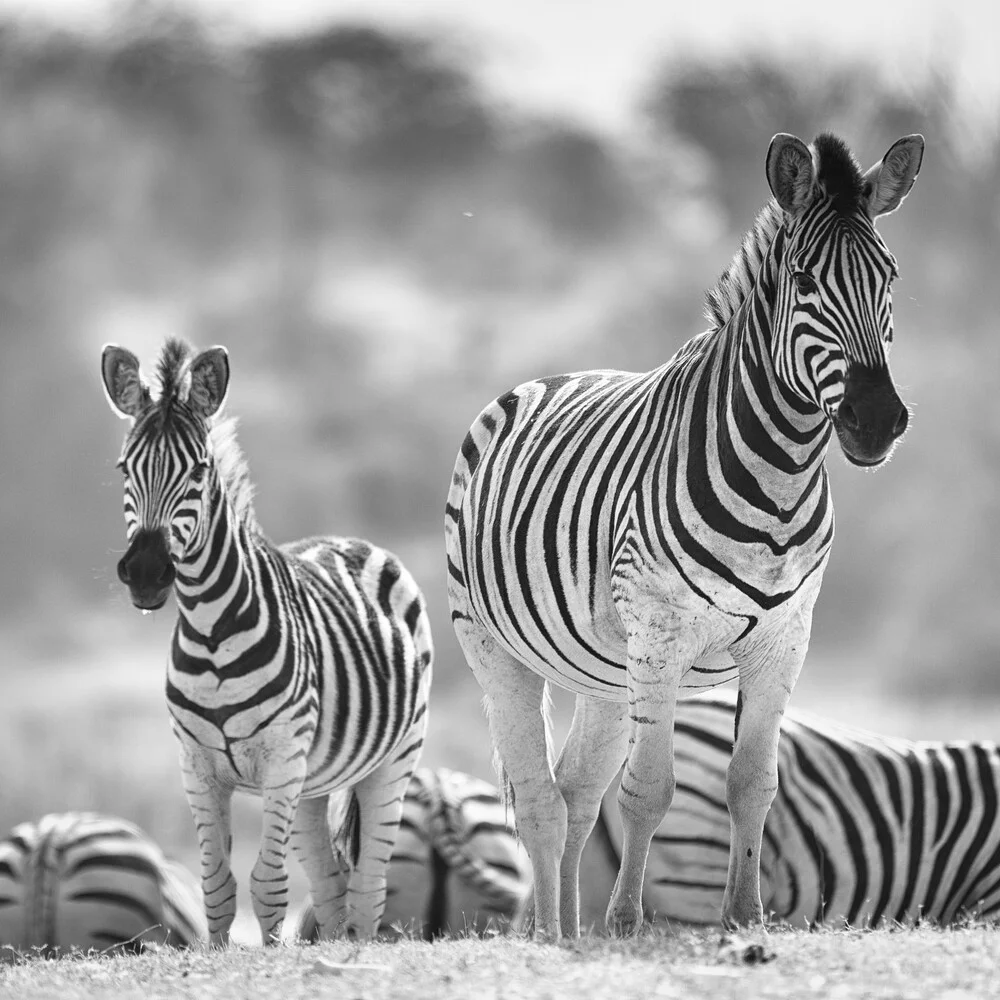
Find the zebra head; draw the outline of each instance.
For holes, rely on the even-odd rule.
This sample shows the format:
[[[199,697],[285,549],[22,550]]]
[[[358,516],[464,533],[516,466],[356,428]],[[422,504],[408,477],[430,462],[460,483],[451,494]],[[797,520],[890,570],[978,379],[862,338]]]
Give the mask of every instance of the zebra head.
[[[128,546],[116,569],[120,580],[128,587],[133,604],[144,611],[162,608],[176,577],[175,566],[206,532],[209,474],[213,467],[209,441],[209,421],[223,406],[229,383],[229,360],[225,347],[212,347],[192,357],[191,349],[180,340],[168,340],[158,365],[159,393],[155,398],[140,371],[137,356],[120,346],[106,345],[102,354],[102,375],[105,394],[114,413],[132,422],[118,464],[124,475],[124,508]]]
[[[855,465],[876,466],[885,461],[907,426],[909,415],[897,392],[889,371],[888,354],[893,335],[891,284],[898,273],[895,260],[874,227],[875,218],[895,211],[908,193],[920,169],[925,140],[919,135],[905,136],[892,145],[881,161],[863,173],[849,148],[837,137],[822,133],[810,147],[790,134],[775,135],[767,154],[766,169],[769,186],[784,215],[783,245],[776,276],[772,350],[777,377],[799,398],[821,409],[831,420],[846,458]]]

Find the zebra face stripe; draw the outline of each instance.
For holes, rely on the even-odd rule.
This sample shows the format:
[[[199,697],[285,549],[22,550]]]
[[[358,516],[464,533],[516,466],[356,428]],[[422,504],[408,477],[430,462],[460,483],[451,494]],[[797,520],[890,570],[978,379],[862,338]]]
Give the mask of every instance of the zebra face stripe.
[[[138,422],[126,442],[119,465],[124,474],[124,510],[128,548],[118,566],[119,578],[129,587],[133,603],[147,611],[162,607],[175,577],[174,567],[204,535],[211,475],[205,428],[194,419],[184,420],[175,412],[169,426],[162,426],[155,413],[150,420]]]
[[[888,366],[888,352],[892,337],[891,283],[897,272],[895,261],[870,222],[862,213],[844,214],[823,198],[791,225],[783,259],[776,280],[772,352],[776,374],[797,396],[821,409],[832,421],[847,459],[861,465],[877,465],[886,459],[908,423],[908,414],[893,385]]]

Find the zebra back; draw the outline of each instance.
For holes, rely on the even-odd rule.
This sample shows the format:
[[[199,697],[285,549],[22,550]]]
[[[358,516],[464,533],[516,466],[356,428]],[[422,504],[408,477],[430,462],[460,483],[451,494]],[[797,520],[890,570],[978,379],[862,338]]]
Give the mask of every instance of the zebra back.
[[[133,824],[113,817],[74,812],[47,815],[37,822],[20,823],[0,844],[0,949],[7,961],[27,952],[51,956],[73,950],[137,951],[150,944],[189,946],[208,939],[200,891],[194,877],[177,863],[168,861],[155,843]]]
[[[779,790],[766,820],[761,857],[761,894],[765,913],[798,926],[823,923],[873,926],[884,920],[903,922],[924,919],[947,924],[966,914],[988,919],[1000,916],[1000,824],[997,811],[1000,757],[995,743],[912,743],[842,726],[797,710],[786,711],[779,742]],[[730,834],[725,784],[735,725],[735,698],[731,692],[721,692],[678,703],[675,737],[677,787],[672,807],[652,840],[646,872],[644,904],[649,916],[702,924],[717,923],[726,883]],[[594,920],[607,904],[590,890],[599,878],[586,875],[606,867],[616,871],[622,843],[615,782],[604,797],[596,835],[588,847],[582,885],[588,917]]]
[[[424,769],[416,771],[407,789],[399,834],[389,865],[386,910],[382,920],[382,934],[411,933],[429,940],[444,934],[468,933],[481,934],[492,928],[503,929],[515,920],[530,890],[530,863],[514,832],[512,822],[493,785],[459,771]],[[317,928],[311,904],[305,904],[298,918],[295,935],[306,940],[316,940]],[[330,827],[336,831],[347,814],[347,802],[342,798],[334,808]]]

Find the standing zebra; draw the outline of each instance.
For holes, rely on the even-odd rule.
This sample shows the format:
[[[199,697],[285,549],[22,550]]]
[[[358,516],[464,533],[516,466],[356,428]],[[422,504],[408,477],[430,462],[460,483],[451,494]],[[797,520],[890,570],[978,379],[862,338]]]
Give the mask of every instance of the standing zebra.
[[[55,956],[72,950],[137,951],[152,943],[185,947],[208,940],[200,889],[188,869],[165,858],[157,845],[135,826],[119,818],[86,813],[66,813],[45,815],[40,821],[18,824],[0,844],[0,959],[12,960],[19,955]]]
[[[198,833],[206,909],[212,945],[226,944],[235,911],[235,881],[230,869],[230,801],[235,789],[263,795],[264,826],[260,852],[251,874],[251,895],[265,944],[278,940],[287,902],[286,846],[289,839],[309,878],[322,938],[345,932],[369,937],[377,931],[385,900],[385,869],[397,835],[406,785],[418,762],[425,731],[433,646],[423,600],[415,583],[395,556],[362,540],[328,537],[275,546],[260,532],[252,508],[252,491],[231,420],[215,420],[229,388],[229,361],[224,347],[211,348],[196,355],[182,341],[170,339],[158,360],[159,394],[154,398],[131,351],[108,345],[102,356],[103,384],[113,411],[132,422],[118,465],[123,470],[127,549],[117,568],[136,608],[152,610],[162,607],[173,587],[179,608],[167,669],[167,703],[180,746],[184,786]],[[334,852],[327,810],[330,793],[350,789],[341,837],[344,852]]]
[[[400,833],[389,865],[387,899],[382,926],[417,934],[429,941],[446,934],[475,933],[506,929],[519,915],[531,886],[530,865],[512,827],[512,817],[499,798],[496,787],[470,775],[442,768],[434,770],[418,768],[406,793]],[[317,931],[313,907],[307,905],[299,915],[297,936],[314,941]]]
[[[766,820],[760,857],[763,906],[774,918],[798,926],[824,923],[874,927],[883,921],[903,922],[924,919],[947,925],[965,916],[1000,921],[1000,751],[994,743],[911,742],[847,728],[790,709],[782,721],[778,752],[779,789]],[[726,772],[731,753],[737,701],[728,691],[679,703],[675,733],[676,795],[670,811],[651,841],[643,900],[650,917],[697,923],[715,923],[726,884],[729,847]],[[582,865],[583,911],[594,920],[603,906],[594,891],[617,867],[622,838],[611,785]]]
[[[774,199],[760,214],[736,257],[707,299],[712,328],[691,340],[666,364],[648,373],[595,371],[545,378],[520,385],[488,405],[474,423],[458,455],[446,509],[449,598],[458,639],[485,694],[494,745],[505,778],[516,795],[518,826],[534,868],[536,936],[552,939],[579,932],[579,859],[608,784],[626,759],[618,799],[624,831],[621,866],[607,913],[609,929],[633,934],[642,923],[642,882],[649,844],[673,798],[673,722],[678,693],[740,677],[740,725],[726,782],[733,832],[722,920],[728,925],[760,924],[759,855],[765,816],[776,791],[779,722],[807,649],[813,608],[834,535],[825,460],[832,428],[848,461],[865,467],[884,463],[908,421],[886,365],[892,326],[890,287],[897,265],[872,223],[900,205],[919,171],[923,137],[903,137],[865,174],[841,139],[823,133],[809,148],[794,136],[778,134],[766,154],[766,174]],[[576,710],[567,742],[552,770],[544,686],[551,681],[576,693]]]

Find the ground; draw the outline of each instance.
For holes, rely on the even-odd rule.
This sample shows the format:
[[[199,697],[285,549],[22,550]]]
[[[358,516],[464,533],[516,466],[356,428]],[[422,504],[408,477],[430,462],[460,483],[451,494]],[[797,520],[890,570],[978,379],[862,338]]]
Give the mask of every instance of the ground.
[[[964,1000],[1000,996],[1000,964],[996,952],[996,931],[980,925],[945,931],[931,929],[860,931],[776,931],[765,937],[725,944],[718,930],[645,931],[638,939],[623,942],[591,937],[557,946],[538,945],[520,938],[458,939],[429,944],[416,941],[360,946],[344,942],[316,946],[236,947],[223,952],[162,950],[139,957],[83,957],[49,961],[33,959],[0,970],[0,996],[22,1000],[96,998],[103,1000],[152,1000],[191,997],[201,1000],[262,1000],[330,997],[372,1000],[430,997],[440,1000],[585,997],[589,1000],[627,1000],[650,997],[717,1000],[791,997]]]

